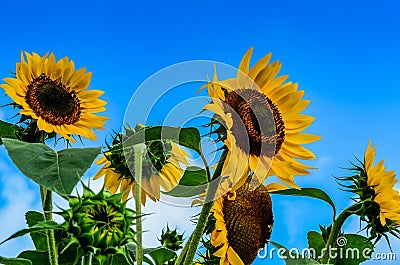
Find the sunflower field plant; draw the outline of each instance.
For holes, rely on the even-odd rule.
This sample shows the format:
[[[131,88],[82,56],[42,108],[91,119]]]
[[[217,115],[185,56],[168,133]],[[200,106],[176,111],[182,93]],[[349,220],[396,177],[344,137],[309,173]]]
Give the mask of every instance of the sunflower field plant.
[[[207,103],[202,105],[203,111],[212,113],[208,120],[197,127],[141,124],[123,125],[106,139],[103,147],[75,147],[76,141],[97,140],[96,132],[105,128],[108,117],[97,114],[106,110],[107,102],[100,98],[105,91],[89,89],[92,74],[84,68],[76,70],[74,62],[67,57],[57,60],[54,54],[22,53],[14,74],[4,78],[0,86],[12,101],[5,104],[14,108],[15,122],[0,121],[0,142],[11,160],[21,173],[38,185],[42,207],[41,212],[29,211],[25,214],[27,227],[2,240],[0,246],[18,237],[30,234],[35,250],[23,250],[17,257],[0,257],[0,264],[47,265],[143,265],[189,265],[194,264],[249,265],[254,263],[261,249],[271,244],[281,250],[286,264],[359,264],[369,259],[377,243],[384,237],[389,242],[389,235],[400,239],[400,199],[395,172],[386,168],[383,160],[375,164],[376,149],[369,141],[363,160],[353,164],[351,175],[337,178],[340,190],[355,197],[349,198],[350,206],[338,214],[336,204],[326,192],[315,187],[301,187],[296,178],[309,175],[316,168],[306,163],[317,158],[309,144],[316,142],[322,137],[308,131],[316,116],[304,113],[310,103],[300,85],[288,80],[289,76],[279,74],[282,64],[278,61],[271,62],[271,52],[251,65],[252,47],[243,56],[234,74],[220,81],[219,67],[214,66],[213,79],[200,86],[207,94]],[[307,235],[308,244],[313,253],[307,256],[294,253],[274,240],[273,230],[283,221],[274,212],[273,196],[302,196],[320,200],[328,204],[332,210],[332,223],[319,225],[320,231],[310,231]],[[143,228],[147,215],[145,205],[153,202],[156,207],[163,207],[162,200],[165,196],[189,200],[200,209],[195,216],[187,216],[187,221],[196,224],[191,233],[166,224],[159,228],[158,246],[146,248],[143,243],[149,235]],[[351,215],[360,218],[360,231],[352,233],[343,230],[343,225]],[[368,254],[361,257],[342,257],[336,253],[352,249]],[[65,201],[69,206],[54,208],[53,195]],[[214,143],[213,150],[207,150],[201,145],[204,137]],[[217,158],[210,162],[207,158],[209,151]],[[98,192],[92,187],[99,184],[101,188]],[[90,183],[85,183],[85,175],[89,175]],[[92,176],[89,169],[97,170]]]

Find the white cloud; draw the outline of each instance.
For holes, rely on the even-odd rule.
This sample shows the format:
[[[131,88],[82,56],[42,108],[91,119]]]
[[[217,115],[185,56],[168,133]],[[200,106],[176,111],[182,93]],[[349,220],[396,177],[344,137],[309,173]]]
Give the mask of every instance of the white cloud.
[[[143,230],[147,232],[145,232],[143,238],[143,245],[146,247],[155,247],[160,244],[158,240],[161,234],[161,230],[168,225],[171,229],[178,228],[178,232],[183,233],[184,231],[184,238],[187,239],[190,235],[194,228],[194,224],[190,220],[192,216],[196,215],[199,211],[198,207],[193,208],[176,206],[167,204],[161,201],[158,202],[148,201],[142,211],[145,214],[150,214],[144,217],[143,226]],[[134,210],[134,200],[128,201],[128,204]]]
[[[5,161],[0,161],[0,169],[1,173],[0,180],[1,184],[0,199],[0,203],[4,205],[0,209],[0,241],[5,239],[20,229],[26,228],[25,217],[25,213],[29,210],[36,210],[40,209],[38,192],[29,186],[29,180],[21,175],[12,172],[8,165],[3,162]],[[25,236],[7,242],[0,246],[0,256],[14,257],[23,250],[29,249],[33,249],[33,245],[29,236]]]

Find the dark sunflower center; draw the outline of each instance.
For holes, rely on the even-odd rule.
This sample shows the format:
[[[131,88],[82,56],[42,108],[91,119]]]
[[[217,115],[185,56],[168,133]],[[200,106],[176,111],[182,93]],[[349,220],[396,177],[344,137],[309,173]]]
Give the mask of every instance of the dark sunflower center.
[[[109,231],[113,231],[115,228],[119,228],[119,223],[115,221],[115,217],[118,211],[117,210],[105,205],[101,205],[95,204],[89,211],[90,218],[95,222],[98,223],[95,225],[99,228],[102,227]]]
[[[26,101],[36,115],[53,125],[59,125],[72,124],[78,121],[81,113],[80,102],[74,91],[70,91],[66,86],[59,81],[53,80],[43,74],[33,80],[33,82],[28,85],[28,91],[26,97]]]
[[[227,230],[229,244],[235,251],[246,265],[251,264],[257,256],[258,250],[264,246],[271,235],[273,223],[273,217],[271,199],[264,186],[262,186],[252,191],[248,191],[247,187],[243,187],[237,190],[236,199],[232,201],[225,198],[223,202],[223,211],[224,219]]]
[[[255,90],[247,89],[240,89],[229,93],[226,97],[226,103],[232,108],[225,107],[225,112],[231,112],[235,111],[237,113],[232,113],[233,123],[232,131],[240,148],[245,151],[256,156],[265,155],[272,158],[280,149],[285,138],[285,127],[279,110],[271,100],[262,93]]]

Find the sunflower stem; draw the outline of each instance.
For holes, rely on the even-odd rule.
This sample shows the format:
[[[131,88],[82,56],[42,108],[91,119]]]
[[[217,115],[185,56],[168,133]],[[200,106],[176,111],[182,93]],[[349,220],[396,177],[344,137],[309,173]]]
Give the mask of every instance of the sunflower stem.
[[[88,252],[88,254],[82,257],[81,264],[82,265],[92,265],[92,260],[93,254],[92,252]]]
[[[188,238],[187,242],[181,252],[178,258],[175,263],[177,265],[181,265],[184,260],[188,251],[190,244],[190,240],[191,242],[192,235]]]
[[[141,205],[142,207],[141,201],[142,193],[141,186],[142,176],[142,172],[143,154],[145,146],[144,144],[139,144],[134,146],[135,168],[135,183],[136,181],[135,189],[135,197],[134,195],[135,200],[137,220],[136,221],[136,265],[142,265],[143,261],[142,235],[142,230]]]
[[[214,203],[215,196],[218,189],[218,185],[210,186],[208,183],[208,187],[205,199],[205,203],[202,208],[199,218],[194,231],[185,246],[188,245],[188,249],[186,253],[182,252],[177,260],[184,260],[183,265],[191,265],[195,256],[197,249],[207,223],[208,217]],[[220,176],[222,171],[223,165],[225,161],[228,152],[225,148],[220,158],[216,169],[213,175],[212,180],[214,180]],[[180,265],[178,262],[175,264]]]
[[[200,156],[205,167],[207,176],[208,182],[211,182],[211,175],[209,166],[207,161],[203,154],[201,152]]]
[[[332,249],[336,243],[338,239],[338,235],[339,235],[343,225],[349,216],[350,217],[357,210],[360,208],[359,204],[355,204],[350,206],[344,210],[340,214],[335,220],[333,224],[332,223],[332,228],[329,234],[329,236],[324,249],[323,255],[321,259],[321,264],[326,264],[329,262],[330,258],[330,253]]]
[[[40,186],[40,191],[45,221],[51,221],[52,219],[52,193],[51,191],[44,188],[44,187]],[[58,265],[58,254],[55,237],[54,232],[54,230],[47,230],[47,240],[49,255],[49,260],[51,265]]]

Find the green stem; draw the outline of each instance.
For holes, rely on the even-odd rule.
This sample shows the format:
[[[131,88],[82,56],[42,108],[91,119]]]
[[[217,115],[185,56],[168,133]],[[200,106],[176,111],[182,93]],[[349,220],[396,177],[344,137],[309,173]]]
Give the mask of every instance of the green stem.
[[[201,152],[200,156],[205,167],[207,176],[208,182],[211,182],[211,175],[209,166],[207,161],[203,154]]]
[[[330,256],[329,258],[330,251],[336,242],[337,240],[343,225],[347,219],[349,217],[357,210],[361,207],[357,204],[355,204],[345,209],[335,220],[333,224],[327,241],[324,250],[325,250],[321,259],[321,264],[327,264],[329,261]]]
[[[214,185],[212,186],[208,185],[207,194],[206,192],[205,202],[206,202],[203,206],[197,223],[195,229],[192,234],[191,239],[185,244],[189,244],[185,259],[179,258],[184,260],[184,265],[188,265],[192,264],[194,258],[200,241],[207,223],[208,217],[213,205],[216,193],[218,189],[218,185]],[[227,150],[225,149],[222,154],[218,163],[218,165],[214,173],[212,180],[214,180],[220,176],[222,171],[223,165],[227,155]],[[182,256],[183,252],[179,255]],[[179,265],[179,263],[176,264]]]
[[[52,191],[48,190],[41,186],[40,191],[45,221],[51,221],[52,219]],[[58,252],[55,239],[54,230],[47,230],[47,240],[49,255],[49,260],[51,265],[58,265]]]
[[[134,147],[135,169],[135,183],[136,181],[135,189],[135,200],[137,220],[136,221],[136,265],[142,265],[143,261],[142,235],[142,231],[141,204],[142,191],[141,188],[142,172],[143,154],[145,146],[144,144],[139,144]]]
[[[180,265],[183,261],[185,258],[189,248],[191,239],[192,239],[192,235],[188,238],[187,242],[181,252],[181,253],[175,263],[176,265]]]
[[[87,255],[83,256],[81,261],[81,265],[92,265],[92,260],[93,254],[92,252],[88,252]]]

